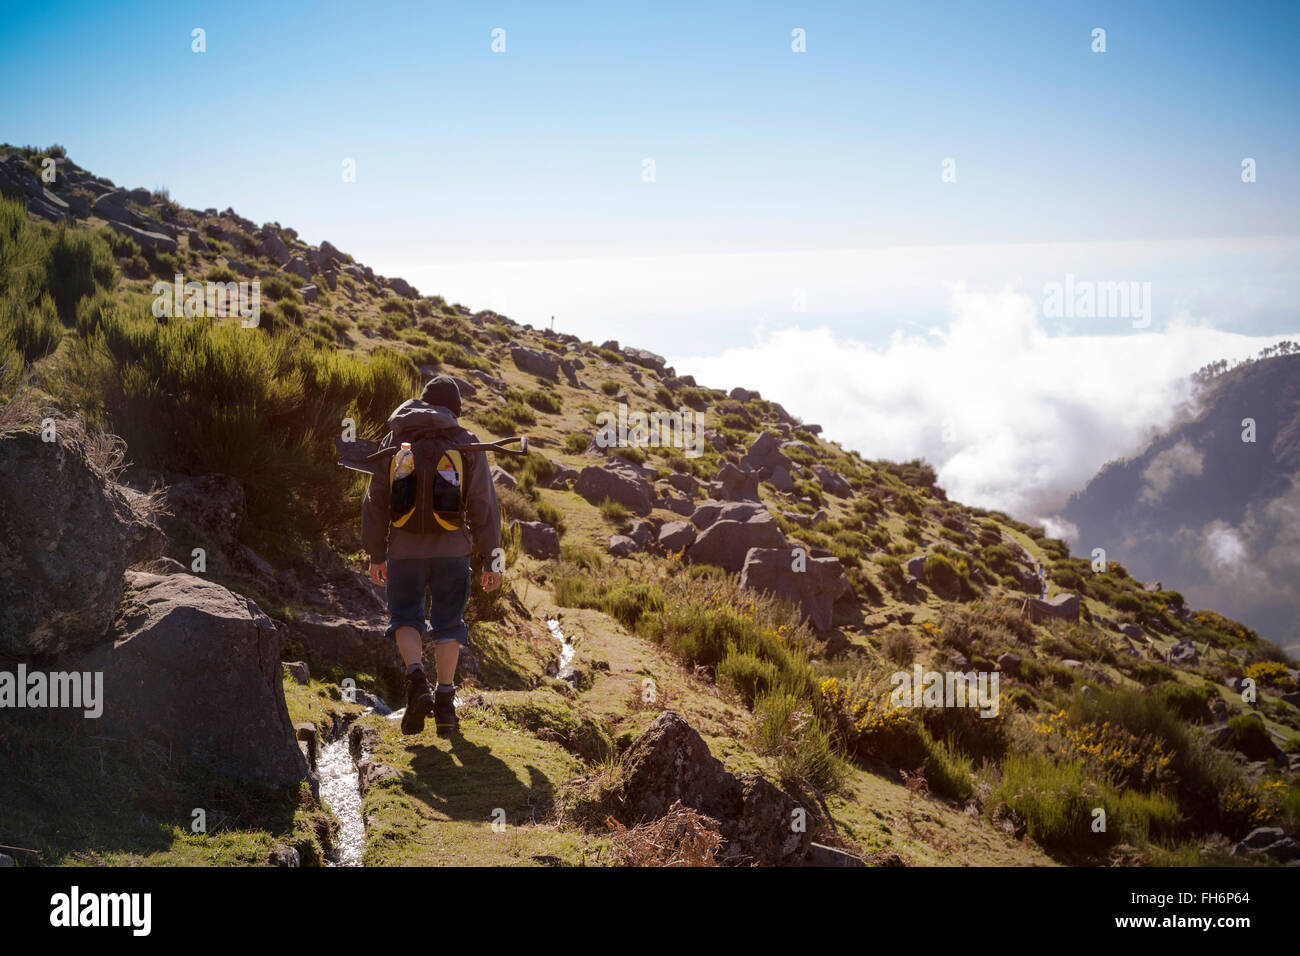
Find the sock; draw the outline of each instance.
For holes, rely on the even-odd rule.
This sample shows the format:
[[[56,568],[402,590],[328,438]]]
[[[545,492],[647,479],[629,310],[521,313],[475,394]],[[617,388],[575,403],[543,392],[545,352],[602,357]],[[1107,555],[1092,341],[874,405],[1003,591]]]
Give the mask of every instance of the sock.
[[[440,693],[453,693],[455,689],[455,684],[445,684],[439,683],[436,690]]]
[[[411,677],[417,674],[424,674],[424,667],[422,662],[417,662],[408,666],[407,671],[407,676]]]

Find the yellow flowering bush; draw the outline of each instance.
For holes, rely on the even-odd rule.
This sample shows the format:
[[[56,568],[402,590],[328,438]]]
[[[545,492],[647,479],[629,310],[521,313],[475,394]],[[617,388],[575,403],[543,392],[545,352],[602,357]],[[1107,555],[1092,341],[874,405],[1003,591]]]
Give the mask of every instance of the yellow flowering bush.
[[[1244,676],[1254,679],[1257,684],[1285,691],[1292,691],[1297,689],[1297,683],[1290,675],[1284,663],[1273,661],[1265,661],[1253,664],[1246,668]]]
[[[1139,737],[1108,721],[1070,724],[1063,709],[1053,714],[1035,716],[1034,733],[1044,739],[1049,749],[1060,752],[1063,756],[1081,760],[1086,767],[1108,780],[1116,787],[1150,790],[1173,782],[1172,755],[1166,751],[1163,741],[1153,736]]]

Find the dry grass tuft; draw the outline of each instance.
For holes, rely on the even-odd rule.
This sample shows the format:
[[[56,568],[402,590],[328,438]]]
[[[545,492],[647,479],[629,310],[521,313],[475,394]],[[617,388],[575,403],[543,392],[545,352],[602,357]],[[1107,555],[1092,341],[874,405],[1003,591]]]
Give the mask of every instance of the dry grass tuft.
[[[629,829],[611,816],[604,821],[612,834],[609,850],[611,863],[626,866],[699,867],[719,866],[716,856],[725,843],[716,821],[679,802],[674,803],[663,817]]]

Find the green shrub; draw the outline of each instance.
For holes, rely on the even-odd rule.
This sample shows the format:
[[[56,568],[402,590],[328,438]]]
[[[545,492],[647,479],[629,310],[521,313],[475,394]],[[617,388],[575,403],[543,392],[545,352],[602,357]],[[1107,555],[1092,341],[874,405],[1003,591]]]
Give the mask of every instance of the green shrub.
[[[295,288],[283,278],[274,275],[259,279],[259,286],[261,294],[273,301],[285,300],[295,302],[302,301]]]
[[[1214,693],[1212,686],[1203,684],[1197,687],[1175,681],[1169,681],[1157,685],[1154,689],[1156,697],[1172,712],[1184,720],[1200,723],[1208,717],[1208,701]]]
[[[563,402],[559,394],[553,391],[542,389],[532,389],[523,392],[522,397],[526,403],[537,410],[550,414],[556,414],[562,410]]]
[[[923,573],[928,583],[938,590],[963,592],[972,590],[967,574],[965,563],[962,559],[951,559],[944,554],[932,553],[925,560]]]
[[[241,481],[248,501],[248,530],[271,545],[318,537],[326,531],[354,525],[360,498],[360,481],[336,465],[333,441],[344,416],[359,421],[361,437],[381,437],[389,412],[409,396],[417,381],[409,362],[382,348],[361,359],[315,348],[297,333],[269,336],[205,319],[160,323],[150,315],[117,310],[100,314],[100,330],[76,351],[72,378],[82,383],[77,399],[127,442],[135,462],[147,468],[193,474],[222,473]]]
[[[49,243],[46,263],[46,289],[52,298],[58,314],[63,322],[70,326],[74,323],[76,303],[83,297],[92,294],[97,287],[112,289],[116,285],[117,271],[112,252],[105,241],[89,232],[62,225],[56,230],[53,241]]]
[[[625,506],[620,503],[608,498],[604,498],[599,505],[599,509],[603,517],[608,521],[616,525],[621,525],[627,518],[629,513]]]
[[[829,731],[816,716],[809,711],[807,703],[791,693],[765,693],[756,700],[754,708],[758,720],[757,737],[760,752],[773,759],[776,765],[778,783],[789,792],[799,793],[807,783],[823,792],[833,792],[844,779],[844,769]]]
[[[883,639],[881,650],[885,658],[900,667],[911,665],[915,652],[913,638],[908,631],[895,628],[886,633]]]
[[[51,296],[46,292],[34,306],[26,307],[20,305],[16,297],[0,298],[0,352],[15,351],[29,364],[56,350],[65,332]]]

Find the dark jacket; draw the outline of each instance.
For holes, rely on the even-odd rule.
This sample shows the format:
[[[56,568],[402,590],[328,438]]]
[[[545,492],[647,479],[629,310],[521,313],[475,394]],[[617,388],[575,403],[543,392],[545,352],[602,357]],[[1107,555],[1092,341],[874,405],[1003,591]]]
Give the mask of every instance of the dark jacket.
[[[495,550],[500,547],[500,513],[486,452],[474,451],[463,454],[467,528],[423,534],[390,527],[388,469],[386,464],[372,475],[363,504],[362,523],[362,544],[373,563],[381,563],[389,558],[448,557],[468,555],[475,551],[489,568]],[[388,418],[389,433],[380,444],[381,449],[436,433],[461,443],[477,442],[477,437],[459,425],[455,416],[446,408],[411,399],[399,406]]]

